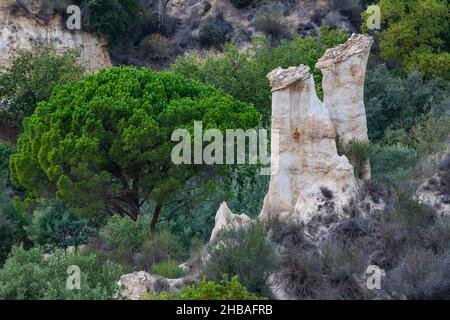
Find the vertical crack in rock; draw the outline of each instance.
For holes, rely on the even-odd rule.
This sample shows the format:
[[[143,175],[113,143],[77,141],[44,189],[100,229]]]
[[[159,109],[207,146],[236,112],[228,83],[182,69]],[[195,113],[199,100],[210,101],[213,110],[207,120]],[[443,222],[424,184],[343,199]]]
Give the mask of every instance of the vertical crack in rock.
[[[323,77],[322,85],[324,94],[324,102],[330,113],[333,124],[339,137],[339,141],[344,145],[353,140],[358,141],[368,141],[366,115],[364,103],[364,83],[368,58],[373,41],[372,37],[364,35],[357,35],[353,34],[345,43],[338,46],[327,50],[323,57],[317,62],[316,67],[321,70]],[[364,169],[363,176],[363,180],[370,180],[370,166],[368,162]]]
[[[277,68],[267,75],[272,87],[272,141],[279,141],[278,145],[272,145],[271,152],[272,163],[277,163],[276,168],[273,164],[269,189],[265,198],[260,217],[267,221],[276,216],[283,219],[296,219],[307,223],[313,219],[321,219],[326,217],[332,220],[345,212],[346,208],[352,204],[357,196],[357,183],[354,177],[353,168],[346,157],[338,155],[336,145],[336,131],[328,110],[316,95],[313,77],[309,71],[309,67],[302,65],[298,67],[291,67],[287,69]]]

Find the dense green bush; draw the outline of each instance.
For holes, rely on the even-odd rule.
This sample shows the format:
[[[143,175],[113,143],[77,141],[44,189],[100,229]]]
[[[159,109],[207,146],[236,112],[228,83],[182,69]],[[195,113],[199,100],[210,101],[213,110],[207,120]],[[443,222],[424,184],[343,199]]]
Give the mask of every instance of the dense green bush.
[[[450,69],[450,53],[448,52],[450,44],[450,39],[448,35],[449,25],[448,15],[449,9],[448,1],[444,0],[406,0],[402,1],[392,0],[382,0],[378,3],[381,9],[381,19],[384,26],[383,31],[379,33],[381,55],[383,59],[395,62],[404,68],[408,73],[418,67],[421,75],[428,78],[436,76],[440,76],[449,81]]]
[[[27,235],[25,229],[30,223],[28,216],[16,210],[10,198],[5,193],[5,188],[3,185],[2,177],[0,175],[0,265],[2,265],[8,255],[13,244],[17,244],[25,242],[28,245]]]
[[[141,297],[141,300],[259,300],[260,298],[256,295],[247,291],[247,290],[243,285],[239,283],[237,276],[232,277],[230,281],[225,275],[220,283],[204,280],[197,285],[192,285],[183,289],[180,294],[161,293],[157,295],[150,294],[146,294]]]
[[[272,48],[270,40],[266,38],[254,38],[249,47],[244,50],[239,50],[235,45],[225,45],[223,56],[211,56],[204,59],[198,56],[193,56],[180,58],[171,66],[172,70],[188,77],[207,83],[211,83],[240,100],[252,103],[262,115],[263,125],[268,128],[270,122],[271,108],[271,92],[269,83],[266,77],[267,73],[279,66],[286,68],[294,65],[305,64],[311,67],[317,87],[318,95],[322,93],[321,86],[322,73],[314,67],[318,59],[324,54],[325,50],[347,40],[348,35],[337,29],[332,29],[325,24],[320,30],[320,37],[296,37],[292,40],[282,40],[278,47]]]
[[[149,220],[147,216],[140,216],[136,222],[127,217],[122,217],[118,215],[113,215],[108,221],[99,231],[100,235],[104,238],[107,244],[115,248],[123,248],[130,251],[138,251],[142,244],[149,236],[148,221]]]
[[[170,260],[180,263],[189,256],[189,252],[179,241],[174,235],[167,230],[161,230],[155,234],[155,235],[143,242],[140,252],[141,256],[140,263],[143,268],[148,269],[156,263],[159,263]]]
[[[179,127],[193,133],[194,121],[202,121],[204,128],[232,129],[237,128],[247,129],[256,126],[259,120],[259,114],[251,104],[241,102],[213,87],[183,77],[171,72],[157,72],[147,69],[123,68],[104,69],[81,80],[56,88],[48,102],[40,103],[34,114],[25,121],[25,129],[19,140],[19,153],[11,157],[10,166],[12,179],[27,190],[28,201],[55,197],[81,217],[101,216],[118,213],[136,220],[141,213],[142,206],[148,202],[154,204],[150,230],[155,231],[163,206],[175,198],[186,186],[186,182],[205,173],[207,165],[174,164],[171,159],[172,148],[177,144],[170,139],[173,133]],[[204,175],[204,180],[199,185],[213,177]],[[194,138],[186,137],[191,142]]]
[[[373,153],[373,146],[368,142],[364,142],[353,140],[344,146],[340,146],[339,149],[340,153],[345,154],[354,168],[355,177],[362,179],[364,173],[364,169],[367,164],[367,162],[370,158]]]
[[[91,232],[87,225],[87,221],[82,219],[77,219],[71,212],[59,205],[52,206],[36,209],[34,212],[31,225],[27,229],[28,236],[35,244],[49,248],[57,247],[60,248],[67,248],[71,246],[77,246],[87,243]]]
[[[228,39],[233,30],[232,25],[228,22],[224,20],[223,16],[218,15],[215,19],[211,19],[201,26],[199,33],[199,40],[202,45],[208,47],[214,47],[218,48],[224,44]]]
[[[178,263],[172,260],[169,260],[153,264],[151,267],[151,273],[154,274],[162,276],[169,279],[174,279],[183,277],[187,274],[185,270],[178,266]]]
[[[0,143],[0,175],[6,175],[8,170],[10,156],[16,152],[16,148],[13,146],[9,144]]]
[[[413,124],[417,122],[423,115],[434,109],[440,109],[441,104],[448,103],[445,99],[445,91],[436,80],[424,81],[417,72],[412,72],[405,78],[396,77],[392,72],[389,72],[385,65],[378,65],[368,69],[365,82],[365,105],[367,117],[369,136],[371,140],[378,140],[382,138],[386,130],[404,129],[409,130]]]
[[[142,8],[139,0],[75,0],[74,3],[80,6],[83,10],[82,19],[83,17],[82,25],[83,29],[98,32],[106,36],[110,44],[114,46],[119,44],[119,42],[125,35],[138,21]]]
[[[275,252],[275,248],[267,238],[266,233],[261,223],[256,222],[241,228],[229,230],[223,233],[218,244],[212,247],[210,251],[210,257],[204,268],[203,272],[206,277],[215,281],[219,281],[223,274],[235,275],[239,276],[240,282],[251,292],[264,296],[270,296],[271,292],[268,286],[268,280],[270,276],[275,270],[277,266],[277,256]]]
[[[36,300],[41,299],[114,299],[119,289],[117,282],[123,271],[121,267],[108,261],[100,265],[95,253],[77,251],[69,253],[59,250],[54,251],[50,256],[45,257],[43,248],[36,247],[27,251],[20,247],[14,247],[9,257],[0,271],[0,299]],[[73,265],[78,266],[81,272],[80,289],[71,290],[66,287],[69,274],[67,273],[68,267]]]
[[[396,189],[397,183],[411,177],[412,172],[417,162],[417,153],[415,150],[397,143],[392,145],[385,146],[377,144],[373,145],[373,151],[370,160],[371,165],[372,179],[376,182],[386,186],[392,189]]]
[[[84,67],[78,63],[79,53],[72,51],[67,51],[62,54],[57,55],[55,49],[50,47],[38,47],[31,51],[17,52],[13,58],[11,66],[6,72],[0,74],[0,101],[7,101],[5,110],[0,111],[0,116],[9,119],[16,127],[21,128],[23,119],[32,114],[36,107],[37,103],[48,99],[56,86],[70,82],[81,78],[84,73]]]

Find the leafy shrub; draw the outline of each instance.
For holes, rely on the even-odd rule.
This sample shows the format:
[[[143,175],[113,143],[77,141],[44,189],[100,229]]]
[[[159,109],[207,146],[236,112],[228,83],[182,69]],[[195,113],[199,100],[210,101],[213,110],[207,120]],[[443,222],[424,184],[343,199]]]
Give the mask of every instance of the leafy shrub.
[[[9,160],[10,156],[16,152],[16,148],[13,146],[9,144],[0,143],[0,175],[4,175],[7,173],[9,165]]]
[[[188,258],[189,251],[181,245],[177,238],[167,230],[161,230],[147,240],[143,242],[140,250],[141,258],[140,264],[143,268],[147,269],[151,266],[155,264],[170,260],[181,263],[184,259]]]
[[[408,138],[410,146],[417,150],[420,155],[426,155],[428,154],[446,152],[448,145],[446,141],[450,131],[450,116],[448,116],[434,117],[435,116],[424,117],[411,127]]]
[[[122,217],[118,215],[115,215],[110,218],[105,226],[100,229],[99,233],[105,240],[108,245],[117,248],[123,248],[132,251],[138,251],[144,241],[148,238],[149,234],[148,224],[144,226],[147,217],[140,217],[137,222],[127,217]]]
[[[180,267],[179,268],[178,263],[172,260],[168,260],[162,262],[153,264],[151,267],[151,272],[154,274],[162,276],[166,278],[173,279],[184,277],[186,275],[186,271]]]
[[[364,169],[373,152],[373,146],[368,142],[364,142],[353,140],[344,146],[340,146],[340,152],[346,155],[353,166],[355,175],[358,178],[363,178]]]
[[[84,73],[84,69],[78,62],[78,53],[74,51],[66,51],[62,54],[57,55],[55,49],[50,47],[38,47],[31,51],[18,52],[13,56],[12,65],[6,72],[0,74],[0,100],[7,101],[6,108],[1,116],[6,117],[17,127],[21,128],[23,119],[32,114],[35,109],[38,102],[46,100],[49,98],[54,88],[58,85],[67,83],[81,78]]]
[[[397,184],[401,181],[410,178],[417,161],[417,153],[415,150],[397,143],[392,145],[383,146],[378,144],[373,145],[373,151],[370,158],[371,163],[372,179],[375,181],[392,189],[396,189]]]
[[[219,281],[223,274],[235,275],[239,276],[240,282],[251,292],[264,296],[268,296],[271,294],[268,285],[268,280],[271,274],[274,272],[277,265],[277,258],[274,247],[267,238],[266,233],[261,223],[256,222],[242,228],[229,230],[225,232],[215,247],[211,248],[210,257],[204,267],[203,273],[206,277],[215,281]]]
[[[7,299],[28,300],[49,299],[114,299],[119,289],[117,282],[123,271],[121,267],[108,261],[103,264],[99,264],[96,254],[91,252],[82,252],[76,251],[69,253],[59,250],[54,251],[50,256],[44,258],[44,250],[38,246],[27,251],[20,247],[13,247],[11,254],[0,271],[0,299]],[[81,273],[80,290],[71,290],[66,287],[68,275],[67,270],[70,265],[79,266]]]
[[[232,25],[228,22],[224,20],[223,16],[220,15],[215,18],[208,21],[202,26],[199,32],[199,40],[201,44],[207,47],[214,47],[218,48],[225,43],[228,39],[233,30]]]
[[[14,227],[11,222],[8,218],[3,212],[3,208],[0,208],[0,267],[6,259],[15,240],[14,233]]]
[[[173,49],[169,40],[169,39],[159,34],[153,34],[146,37],[141,41],[140,46],[142,50],[144,55],[149,56],[153,59],[160,60],[169,59],[173,51]]]
[[[141,300],[259,300],[260,298],[256,295],[247,291],[247,289],[239,283],[237,276],[232,277],[230,281],[225,275],[221,282],[217,283],[213,281],[202,280],[199,285],[193,285],[184,288],[180,294],[161,293],[158,295],[146,294],[141,297]]]
[[[0,267],[7,257],[13,244],[24,242],[28,245],[28,239],[24,228],[29,224],[29,220],[26,214],[21,213],[16,210],[10,198],[3,193],[0,193]],[[0,175],[0,191],[2,188],[2,178]]]
[[[367,117],[369,136],[372,141],[381,139],[387,129],[393,130],[400,129],[404,129],[407,131],[426,114],[431,110],[438,107],[445,100],[445,92],[436,80],[424,81],[417,72],[412,72],[405,78],[396,77],[393,73],[389,72],[385,65],[378,65],[368,69],[365,82],[365,105]]]
[[[27,229],[29,237],[34,243],[41,246],[50,247],[67,248],[71,246],[77,246],[88,243],[89,237],[91,232],[87,226],[87,221],[82,219],[78,219],[69,211],[58,205],[54,206],[37,209],[34,213],[31,225]]]
[[[98,32],[106,36],[110,45],[115,46],[119,45],[125,34],[136,24],[139,19],[139,13],[142,9],[139,0],[74,0],[73,3],[78,5],[83,9],[82,16],[83,19],[82,24],[86,30]]]
[[[422,76],[429,78],[435,76],[440,76],[449,77],[450,59],[448,52],[449,42],[448,31],[449,27],[448,14],[448,2],[444,0],[428,0],[408,1],[382,0],[378,3],[381,9],[381,16],[382,22],[385,26],[384,31],[379,34],[381,54],[382,58],[386,60],[395,62],[403,67],[408,73],[418,67]],[[431,62],[430,67],[426,68],[428,62]]]
[[[254,2],[254,0],[231,0],[231,3],[237,8],[243,8],[248,6]]]
[[[435,218],[432,210],[422,204],[416,200],[412,199],[408,194],[402,192],[397,195],[396,204],[390,216],[390,220],[398,222],[403,223],[407,226],[412,228],[419,227],[425,227],[429,226],[433,224]]]

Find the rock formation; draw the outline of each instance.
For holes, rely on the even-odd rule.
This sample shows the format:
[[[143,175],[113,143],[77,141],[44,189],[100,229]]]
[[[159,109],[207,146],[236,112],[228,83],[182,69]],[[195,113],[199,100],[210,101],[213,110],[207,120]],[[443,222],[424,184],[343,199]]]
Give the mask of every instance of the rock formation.
[[[335,214],[342,214],[357,196],[357,183],[353,173],[353,169],[346,157],[338,155],[336,145],[336,132],[327,108],[317,97],[313,77],[309,71],[309,67],[302,65],[298,67],[291,67],[287,69],[278,68],[267,74],[272,87],[272,141],[278,140],[278,145],[272,145],[271,156],[273,163],[278,163],[278,167],[273,165],[269,189],[265,199],[261,215],[262,219],[269,219],[272,214],[279,216],[299,219],[307,223],[316,215],[331,217]]]
[[[14,50],[30,50],[39,43],[55,45],[57,50],[61,51],[67,49],[81,49],[81,61],[90,71],[94,71],[100,68],[112,66],[106,42],[100,36],[75,30],[68,30],[63,27],[64,23],[59,16],[53,16],[46,20],[41,19],[34,14],[33,9],[36,4],[32,1],[28,0],[30,7],[27,12],[18,11],[14,13],[10,10],[13,0],[2,0],[0,3],[0,70],[8,68],[11,62],[12,54]]]
[[[243,214],[240,215],[234,214],[232,212],[228,207],[226,202],[223,202],[219,208],[216,214],[215,219],[215,225],[212,231],[210,239],[210,243],[213,244],[217,242],[222,232],[227,229],[239,227],[251,221],[251,220],[247,215]]]
[[[419,201],[435,210],[438,217],[449,216],[450,218],[450,152],[448,152],[439,163],[438,172],[420,186],[419,187],[416,192],[416,197]]]
[[[123,287],[121,294],[124,297],[130,300],[137,300],[146,293],[150,293],[157,294],[161,292],[167,292],[176,293],[181,291],[183,287],[192,283],[192,281],[187,278],[171,279],[167,279],[163,277],[151,274],[144,271],[140,271],[122,275],[118,284]]]
[[[360,141],[368,141],[367,125],[365,108],[364,103],[364,84],[367,62],[373,41],[372,37],[361,35],[352,35],[350,39],[345,43],[338,46],[327,50],[323,57],[317,62],[316,67],[321,70],[323,77],[322,86],[324,94],[324,102],[327,108],[330,112],[331,119],[339,137],[339,142],[344,145],[353,140]],[[368,163],[362,176],[366,180],[370,180],[370,167]]]

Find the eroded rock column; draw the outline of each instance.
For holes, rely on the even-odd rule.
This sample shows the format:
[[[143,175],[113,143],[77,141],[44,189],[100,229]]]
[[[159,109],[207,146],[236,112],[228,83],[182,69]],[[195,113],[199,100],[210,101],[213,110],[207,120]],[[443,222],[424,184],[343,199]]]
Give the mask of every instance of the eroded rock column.
[[[272,87],[272,119],[271,178],[268,193],[265,198],[263,207],[260,217],[266,221],[272,218],[291,218],[300,220],[307,223],[315,217],[342,215],[357,196],[357,187],[353,172],[353,168],[346,157],[338,155],[336,145],[336,132],[326,106],[317,98],[313,78],[309,71],[309,67],[303,65],[286,69],[277,68],[267,75]]]
[[[322,84],[324,95],[324,102],[330,113],[333,124],[339,137],[339,142],[344,146],[352,140],[359,141],[368,141],[366,115],[364,103],[364,82],[366,71],[366,67],[370,51],[373,41],[372,37],[354,34],[347,42],[332,49],[328,49],[322,58],[317,62],[316,66],[323,74],[323,80]],[[363,180],[370,180],[370,166],[368,162],[363,173]]]

